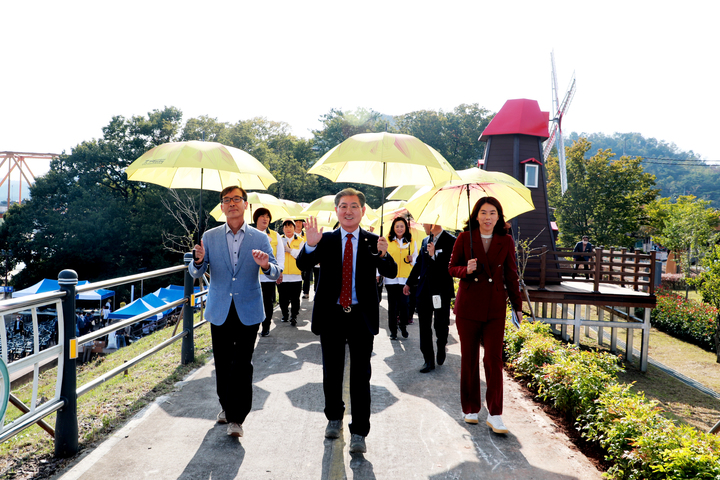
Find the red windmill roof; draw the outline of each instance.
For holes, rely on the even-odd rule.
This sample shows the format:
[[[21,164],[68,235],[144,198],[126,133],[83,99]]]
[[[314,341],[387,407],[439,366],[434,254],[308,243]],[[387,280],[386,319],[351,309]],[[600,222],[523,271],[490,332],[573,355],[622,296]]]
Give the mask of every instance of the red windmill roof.
[[[516,134],[522,134],[540,137],[545,141],[549,136],[548,128],[549,116],[549,112],[542,112],[536,100],[522,99],[513,99],[506,102],[483,132],[479,140],[482,141],[487,141],[488,137],[493,135]]]

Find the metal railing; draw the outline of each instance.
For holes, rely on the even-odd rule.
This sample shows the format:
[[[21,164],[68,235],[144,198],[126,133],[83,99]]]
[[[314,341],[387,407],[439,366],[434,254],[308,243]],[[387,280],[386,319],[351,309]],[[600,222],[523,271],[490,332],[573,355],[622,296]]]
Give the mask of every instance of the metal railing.
[[[193,326],[193,298],[207,295],[207,288],[195,294],[194,289],[194,280],[187,271],[187,266],[192,259],[192,253],[184,256],[184,265],[83,285],[76,288],[78,281],[77,274],[72,270],[63,270],[58,277],[60,291],[26,296],[21,298],[0,301],[0,339],[3,359],[10,377],[32,366],[33,380],[32,399],[29,406],[25,405],[9,392],[2,392],[23,414],[5,426],[5,410],[0,419],[0,443],[8,439],[37,423],[54,436],[56,457],[70,457],[78,452],[77,399],[112,378],[176,342],[182,339],[180,363],[184,365],[195,361],[193,331],[205,323],[203,319]],[[184,298],[133,317],[105,327],[77,338],[75,305],[76,293],[121,285],[180,272],[184,272]],[[78,345],[89,342],[180,305],[182,305],[183,330],[161,343],[145,351],[131,360],[77,388],[76,364]],[[29,356],[10,362],[5,323],[5,319],[27,308],[31,310],[33,321],[33,351]],[[58,341],[56,345],[41,351],[39,345],[38,308],[54,305],[57,311]],[[57,358],[57,370],[54,396],[40,405],[37,401],[40,366]],[[43,422],[44,418],[57,411],[55,430]]]

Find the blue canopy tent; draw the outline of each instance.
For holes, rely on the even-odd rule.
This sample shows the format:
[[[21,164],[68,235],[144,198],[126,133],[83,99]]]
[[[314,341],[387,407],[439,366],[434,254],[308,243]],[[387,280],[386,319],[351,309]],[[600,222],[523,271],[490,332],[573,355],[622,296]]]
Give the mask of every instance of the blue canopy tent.
[[[184,287],[180,287],[172,285],[170,285],[167,287],[159,289],[152,293],[168,303],[176,301],[182,299],[184,296]],[[200,287],[195,287],[193,292],[197,295],[200,291]],[[200,303],[200,299],[196,297],[195,301],[196,306]]]
[[[59,287],[58,280],[44,279],[32,286],[22,290],[16,291],[13,294],[13,298],[35,294],[56,291],[60,289]],[[99,290],[88,291],[77,295],[75,299],[82,300],[88,300],[101,301],[107,298],[113,297],[116,293],[112,291],[104,289],[97,289]],[[78,281],[78,286],[88,284],[87,280]]]
[[[165,306],[169,303],[161,299],[153,293],[149,293],[140,299],[143,300],[147,303],[151,305],[155,308]],[[168,315],[172,312],[172,308],[164,311],[162,315]]]
[[[160,303],[160,305],[154,305],[146,301],[144,297],[134,301],[131,303],[109,314],[109,319],[127,319],[147,312],[155,308],[165,305],[165,303],[155,297]],[[148,318],[148,320],[158,320],[163,317],[163,313],[159,313]]]

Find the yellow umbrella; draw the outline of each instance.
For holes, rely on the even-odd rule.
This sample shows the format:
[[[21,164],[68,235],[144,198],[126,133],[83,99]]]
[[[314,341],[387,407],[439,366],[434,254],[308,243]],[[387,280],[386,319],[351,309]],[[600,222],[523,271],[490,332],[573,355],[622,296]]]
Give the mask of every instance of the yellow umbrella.
[[[363,183],[383,187],[383,199],[385,187],[404,184],[423,185],[436,185],[452,179],[459,179],[457,173],[441,154],[415,137],[410,135],[380,132],[357,134],[347,139],[325,154],[308,172],[326,177],[335,182]]]
[[[406,207],[418,223],[426,223],[437,224],[449,229],[459,230],[463,229],[473,207],[479,198],[489,196],[497,198],[502,205],[505,219],[508,220],[535,208],[531,196],[531,191],[516,179],[506,174],[499,172],[490,172],[474,167],[466,170],[457,171],[462,180],[454,180],[436,188],[425,187],[419,191],[407,202]]]
[[[300,214],[303,208],[297,203],[289,200],[279,199],[270,194],[255,192],[248,192],[248,207],[245,211],[244,219],[249,223],[253,223],[253,212],[259,208],[267,208],[274,220],[278,220],[282,218],[290,218]],[[221,204],[220,203],[209,213],[219,222],[223,222],[227,220],[221,209]]]
[[[386,198],[388,200],[408,200],[424,186],[422,185],[400,185],[393,190]]]
[[[249,154],[239,149],[214,142],[188,141],[162,144],[150,150],[133,162],[126,171],[129,180],[152,183],[171,188],[191,188],[195,189],[221,191],[227,186],[239,185],[246,190],[265,190],[268,186],[277,181],[273,176],[259,161]]]
[[[134,161],[125,171],[129,180],[151,183],[174,189],[183,188],[200,189],[200,213],[201,224],[198,234],[200,238],[203,232],[202,193],[204,189],[220,191],[229,186],[238,185],[246,190],[265,190],[268,186],[277,181],[267,169],[256,159],[242,150],[215,142],[188,141],[166,143],[153,148]]]

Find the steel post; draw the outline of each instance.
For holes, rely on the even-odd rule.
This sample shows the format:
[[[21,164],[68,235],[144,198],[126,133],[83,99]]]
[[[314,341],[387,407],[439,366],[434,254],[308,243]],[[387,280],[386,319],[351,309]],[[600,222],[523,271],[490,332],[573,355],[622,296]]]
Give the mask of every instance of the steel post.
[[[62,310],[64,326],[63,345],[62,356],[63,354],[61,396],[65,403],[63,407],[57,413],[55,429],[55,457],[66,458],[75,455],[78,451],[77,391],[76,366],[76,317],[75,306],[76,286],[78,282],[77,273],[73,270],[63,270],[58,277],[59,288],[67,293],[62,300]],[[70,347],[74,344],[74,349]]]
[[[194,280],[186,268],[184,276],[184,295],[187,301],[183,310],[183,330],[188,334],[182,339],[181,362],[184,365],[195,362],[194,351],[194,335],[193,322],[194,302],[192,301],[194,297]],[[193,260],[193,253],[186,253],[184,256],[184,262],[187,267]]]

